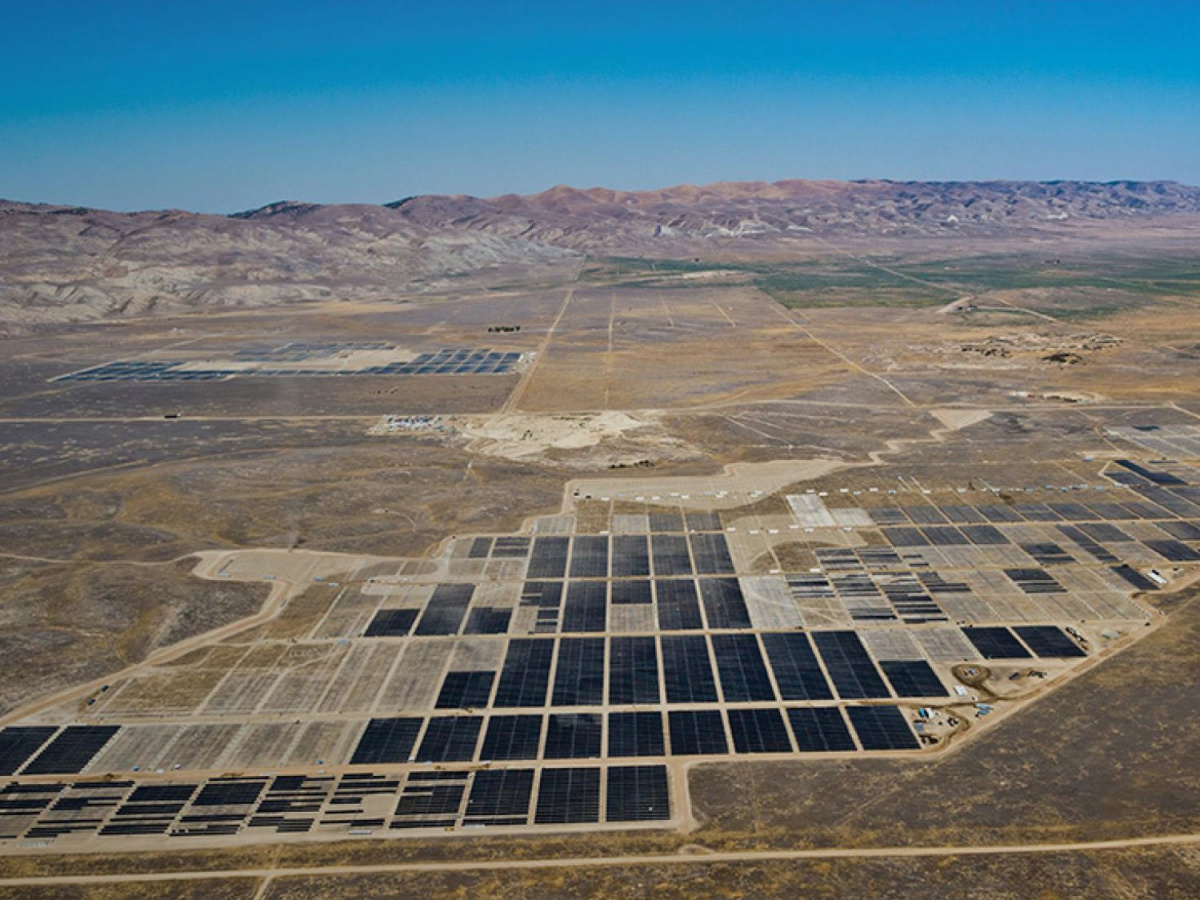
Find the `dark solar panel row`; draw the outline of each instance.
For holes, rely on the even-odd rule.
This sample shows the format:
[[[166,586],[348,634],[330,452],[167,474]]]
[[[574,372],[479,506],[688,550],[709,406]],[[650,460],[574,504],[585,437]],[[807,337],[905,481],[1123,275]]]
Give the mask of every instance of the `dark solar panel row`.
[[[978,525],[965,525],[960,528],[961,532],[975,545],[986,546],[993,546],[1009,544],[1009,540],[1005,535],[992,525],[980,524]]]
[[[936,674],[926,661],[882,661],[880,664],[897,697],[939,697],[948,696],[948,692]]]
[[[439,709],[476,709],[488,706],[495,674],[490,671],[453,671],[446,674],[435,705]]]
[[[984,659],[1020,659],[1029,658],[1030,654],[1007,627],[1000,626],[994,627],[970,627],[961,629],[963,633],[979,652]]]
[[[431,717],[415,757],[418,762],[435,762],[468,761],[473,760],[483,719],[476,716]]]
[[[712,702],[717,700],[717,693],[710,662],[707,643],[704,637],[699,635],[664,635],[661,639],[663,673],[668,703]]]
[[[546,729],[546,737],[543,756],[547,759],[597,758],[601,756],[602,746],[602,718],[599,714],[589,713],[578,714],[551,714],[548,718]]]
[[[406,785],[395,809],[395,814],[399,816],[456,816],[460,808],[465,791],[465,784],[454,784],[417,782]]]
[[[939,507],[948,521],[958,524],[977,524],[987,521],[974,507],[967,505],[945,505]]]
[[[1060,545],[1050,542],[1033,542],[1020,544],[1021,549],[1030,556],[1040,565],[1057,565],[1070,564],[1076,561]]]
[[[557,824],[598,822],[600,817],[600,768],[590,767],[586,768],[551,768],[542,770],[538,786],[538,796],[534,820],[536,824]]]
[[[606,578],[609,573],[609,549],[607,536],[585,535],[577,535],[574,539],[571,553],[570,574],[572,578]]]
[[[534,769],[504,769],[479,771],[475,773],[468,798],[464,818],[465,823],[489,824],[521,824],[527,820],[533,784]]]
[[[669,786],[666,766],[612,766],[607,769],[606,820],[612,822],[659,821],[670,819]]]
[[[675,755],[705,755],[724,754],[728,752],[728,744],[723,717],[719,710],[679,710],[668,713],[668,719],[671,753]]]
[[[1076,526],[1070,525],[1059,525],[1057,530],[1094,558],[1102,562],[1116,563],[1120,561],[1116,556],[1088,536]]]
[[[760,651],[757,638],[752,634],[717,634],[712,636],[712,645],[725,702],[771,701],[777,699]]]
[[[511,611],[507,609],[487,607],[477,607],[470,610],[464,631],[467,635],[490,634],[503,634],[507,632],[510,624],[511,616]]]
[[[511,760],[534,759],[538,757],[544,718],[539,715],[502,715],[490,717],[480,756],[481,760]]]
[[[665,754],[664,734],[661,714],[657,712],[626,712],[608,714],[608,756],[615,757],[661,756]]]
[[[1058,627],[1054,626],[1014,626],[1013,629],[1020,638],[1038,657],[1061,658],[1079,658],[1086,657],[1086,653],[1080,646]]]
[[[552,579],[565,577],[569,542],[568,537],[552,536],[542,536],[534,540],[529,559],[527,577],[531,579]]]
[[[695,582],[690,579],[655,580],[656,607],[658,626],[661,631],[699,630],[703,628]]]
[[[649,514],[649,531],[654,532],[680,532],[684,530],[684,520],[680,511],[671,511],[669,512],[654,512]]]
[[[1161,471],[1156,471],[1128,460],[1120,459],[1113,461],[1118,465],[1139,476],[1157,485],[1184,485],[1185,481],[1167,472]]]
[[[1026,594],[1065,593],[1065,588],[1045,570],[1038,568],[1006,568],[1004,571],[1006,576]]]
[[[944,525],[938,526],[928,525],[921,528],[922,532],[933,546],[964,546],[972,543],[964,533],[954,526],[950,525]]]
[[[1166,521],[1158,523],[1158,527],[1165,531],[1172,537],[1181,541],[1200,541],[1200,524],[1192,521]]]
[[[1176,562],[1193,562],[1200,561],[1200,551],[1195,549],[1180,541],[1167,539],[1169,540],[1147,540],[1143,542],[1145,546],[1169,561]]]
[[[64,727],[25,767],[22,774],[29,775],[54,774],[70,774],[82,771],[119,730],[119,726],[77,726]]]
[[[376,718],[370,720],[350,760],[350,764],[378,764],[408,762],[423,722],[421,718],[401,717],[403,718]]]
[[[514,639],[509,641],[505,660],[501,672],[493,705],[497,707],[539,707],[545,704],[551,662],[554,650],[554,642],[550,640],[524,639]]]
[[[528,556],[532,539],[522,536],[503,536],[496,538],[493,544],[491,554],[491,558],[524,558]]]
[[[786,708],[787,715],[799,752],[830,752],[853,751],[857,748],[841,710],[837,707],[816,707]]]
[[[474,584],[438,584],[427,604],[415,631],[417,636],[454,635],[459,632],[474,590]]]
[[[703,578],[698,581],[709,629],[750,629],[751,622],[738,579],[734,578]]]
[[[419,611],[415,609],[383,609],[376,611],[364,634],[365,637],[380,637],[407,636],[416,620]]]
[[[774,708],[732,708],[727,711],[735,752],[740,753],[786,753],[792,751],[792,745],[783,716],[779,710]]]
[[[851,723],[864,750],[894,750],[919,749],[919,743],[900,709],[893,706],[852,706],[847,708]]]
[[[695,563],[696,572],[702,575],[711,575],[734,574],[734,568],[724,534],[719,533],[690,534],[690,541]]]
[[[652,603],[651,581],[647,580],[623,580],[611,582],[611,602],[615,605],[648,604]]]
[[[0,775],[12,775],[45,744],[57,729],[52,726],[9,726],[0,731]]]
[[[562,632],[605,632],[607,625],[607,585],[602,582],[588,581],[590,582],[569,582],[562,617]]]
[[[1111,568],[1111,571],[1137,590],[1141,591],[1158,589],[1159,585],[1127,564],[1123,564]]]
[[[472,542],[468,554],[468,558],[473,559],[488,558],[491,553],[492,547],[492,538],[488,537],[476,537]]]
[[[650,575],[649,542],[645,535],[619,535],[612,538],[612,555],[611,572],[613,577],[645,577]]]
[[[653,534],[650,538],[655,577],[685,576],[693,574],[692,564],[686,538],[681,535]]]
[[[903,547],[928,546],[930,542],[916,527],[891,527],[883,529],[884,536],[893,546]]]
[[[654,638],[646,636],[614,637],[610,640],[609,681],[609,703],[614,705],[652,704],[660,702],[657,644]]]
[[[764,633],[762,639],[782,700],[813,700],[832,699],[832,692],[809,641],[808,636],[802,632]]]
[[[686,526],[689,531],[696,532],[719,532],[723,528],[718,511],[694,511],[688,510],[686,514]]]
[[[591,706],[603,704],[605,657],[605,638],[563,638],[559,642],[555,680],[551,701],[553,706]]]
[[[825,666],[840,696],[845,699],[882,698],[891,696],[887,688],[856,633],[849,631],[827,631],[814,633],[813,638]]]

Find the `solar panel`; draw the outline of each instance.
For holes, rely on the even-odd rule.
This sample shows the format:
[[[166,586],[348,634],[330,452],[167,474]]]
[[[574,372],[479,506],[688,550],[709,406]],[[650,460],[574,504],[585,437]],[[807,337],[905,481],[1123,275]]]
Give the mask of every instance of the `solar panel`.
[[[468,554],[468,558],[473,559],[486,558],[490,555],[492,546],[492,538],[488,537],[476,537],[472,542]]]
[[[915,527],[890,527],[882,530],[885,537],[893,546],[900,547],[928,546],[930,541]]]
[[[502,769],[477,771],[474,775],[464,816],[464,822],[482,824],[519,824],[527,819],[533,783],[534,769]]]
[[[1126,564],[1122,564],[1111,568],[1111,571],[1137,590],[1142,591],[1156,590],[1160,586],[1135,569]]]
[[[695,583],[689,579],[677,579],[675,580],[658,580],[654,582],[656,598],[656,610],[659,629],[663,631],[700,630],[703,626]]]
[[[605,638],[592,638],[564,638],[559,641],[557,666],[551,702],[553,706],[593,706],[603,703],[605,656]]]
[[[687,528],[691,531],[700,532],[718,532],[722,530],[722,524],[718,513],[714,511],[698,511],[690,510],[685,512]]]
[[[749,615],[738,580],[734,578],[703,578],[698,581],[709,629],[747,629],[751,627]]]
[[[682,535],[652,534],[651,539],[652,555],[655,575],[659,577],[684,576],[693,574],[686,538]]]
[[[735,570],[728,548],[724,534],[719,533],[703,533],[691,534],[689,538],[697,573],[710,575],[733,574]]]
[[[1162,521],[1157,526],[1177,540],[1185,541],[1200,541],[1200,524],[1190,521]]]
[[[600,714],[588,713],[579,714],[553,714],[548,717],[545,745],[543,755],[544,759],[591,758],[600,758],[602,748],[602,720]]]
[[[684,528],[684,520],[680,511],[649,513],[649,524],[651,532],[681,532]]]
[[[756,638],[753,634],[717,634],[712,636],[713,654],[716,662],[725,702],[772,701],[776,699]]]
[[[913,523],[924,525],[931,525],[944,523],[946,519],[936,507],[931,505],[917,505],[905,507],[905,511]]]
[[[22,774],[31,775],[66,773],[76,773],[82,771],[119,730],[119,726],[67,726],[24,768]]]
[[[474,590],[474,584],[439,584],[428,602],[415,631],[417,636],[448,635],[457,634],[464,618]]]
[[[880,662],[880,664],[897,697],[937,697],[948,696],[948,692],[928,663],[922,660],[904,661],[893,660]]]
[[[392,763],[408,761],[423,723],[421,718],[403,718],[376,718],[370,720],[362,736],[350,761],[351,765]]]
[[[1133,542],[1133,538],[1116,526],[1106,522],[1086,523],[1079,526],[1080,530],[1094,540],[1102,543],[1109,542]]]
[[[763,633],[762,639],[781,697],[785,700],[815,700],[832,699],[833,694],[812,648],[807,635],[801,632]]]
[[[856,745],[840,709],[834,705],[829,707],[818,707],[786,708],[787,715],[800,752],[829,752],[852,751],[857,749]]]
[[[652,597],[651,582],[647,580],[625,580],[611,582],[611,601],[613,605],[652,604]]]
[[[657,647],[654,637],[612,637],[610,643],[609,678],[609,705],[655,704],[660,702]]]
[[[828,673],[842,699],[873,698],[883,698],[891,696],[856,633],[849,631],[826,631],[813,633],[813,638]]]
[[[543,536],[535,539],[530,554],[527,577],[533,579],[561,578],[565,576],[569,542],[569,538],[556,536]]]
[[[455,817],[460,809],[465,791],[465,784],[428,783],[419,781],[407,783],[395,809],[395,815],[413,817],[446,816]]]
[[[984,659],[1019,659],[1030,658],[1030,654],[1006,627],[983,627],[963,628],[962,632],[975,647]]]
[[[1147,547],[1169,561],[1176,562],[1193,562],[1200,561],[1200,551],[1197,550],[1178,540],[1169,539],[1167,540],[1148,540],[1141,542]]]
[[[672,755],[714,755],[728,753],[728,746],[723,719],[719,710],[673,710],[668,713],[669,730]]]
[[[386,609],[377,611],[365,632],[364,637],[403,636],[408,635],[418,615],[418,610],[412,609]]]
[[[670,819],[669,790],[666,766],[612,766],[607,769],[606,820],[612,822],[659,821]]]
[[[963,546],[971,543],[968,537],[956,527],[949,525],[935,526],[929,525],[922,527],[921,531],[934,546]]]
[[[608,576],[608,536],[578,535],[574,538],[571,555],[570,572],[571,578],[604,578]]]
[[[542,730],[542,715],[493,715],[489,720],[480,755],[480,760],[499,760],[536,759],[538,755]]]
[[[1058,627],[1030,625],[1032,626],[1014,626],[1013,630],[1038,657],[1061,658],[1081,658],[1087,655],[1081,647]]]
[[[604,632],[606,628],[607,612],[606,605],[607,585],[602,582],[568,582],[567,595],[563,610],[562,627],[563,632]]]
[[[0,775],[13,775],[54,733],[57,729],[52,726],[10,726],[0,731]]]
[[[511,616],[511,611],[507,609],[486,607],[477,607],[470,610],[464,631],[466,635],[487,634],[503,634],[508,632]]]
[[[448,716],[431,718],[415,758],[419,762],[469,761],[473,759],[483,719],[476,716]]]
[[[611,713],[608,717],[608,757],[620,757],[662,756],[665,752],[662,718],[659,712],[638,712]]]
[[[668,703],[716,702],[718,698],[709,658],[707,642],[702,635],[663,635],[661,639],[663,673]]]
[[[919,749],[919,743],[910,728],[902,712],[896,706],[852,706],[847,708],[850,720],[864,750],[892,750]]]
[[[783,753],[792,751],[791,741],[783,717],[778,709],[770,708],[731,708],[727,712],[735,750],[739,753]]]
[[[614,578],[625,577],[645,577],[650,575],[649,548],[647,537],[643,535],[617,535],[612,537],[612,552],[611,573]]]
[[[493,703],[494,707],[542,707],[545,703],[549,677],[549,672],[554,650],[554,642],[550,640],[528,639],[514,639],[509,641],[505,660],[502,669]]]
[[[973,507],[968,505],[947,505],[939,507],[944,516],[951,522],[959,524],[972,524],[981,523],[985,521],[984,517]]]
[[[541,771],[535,815],[535,824],[556,824],[598,822],[600,817],[600,768],[548,768]]]
[[[458,671],[447,673],[445,677],[435,705],[440,709],[480,708],[488,705],[495,673],[488,671]]]

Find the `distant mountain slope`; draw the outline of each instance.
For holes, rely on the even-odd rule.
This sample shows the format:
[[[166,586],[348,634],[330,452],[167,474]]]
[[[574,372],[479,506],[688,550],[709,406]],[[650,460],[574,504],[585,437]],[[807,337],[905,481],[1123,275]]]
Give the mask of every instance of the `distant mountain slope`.
[[[568,264],[581,253],[665,255],[703,252],[704,246],[770,248],[777,239],[811,234],[918,235],[963,234],[985,236],[1059,231],[1077,220],[1115,220],[1200,213],[1200,189],[1171,182],[999,182],[784,181],[727,183],[639,192],[559,187],[531,196],[417,196],[385,205],[322,205],[282,202],[227,217],[175,211],[131,213],[0,201],[0,326],[11,331],[65,322],[216,306],[252,306],[318,299],[385,299],[504,267],[539,270]]]

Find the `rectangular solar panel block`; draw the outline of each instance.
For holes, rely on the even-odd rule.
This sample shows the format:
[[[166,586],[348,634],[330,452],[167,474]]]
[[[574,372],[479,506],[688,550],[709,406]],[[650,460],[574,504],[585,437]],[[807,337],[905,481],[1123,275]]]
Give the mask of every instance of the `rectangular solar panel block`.
[[[418,762],[443,762],[454,761],[465,762],[473,759],[483,719],[476,716],[431,717],[415,757]]]
[[[474,584],[440,584],[435,589],[415,630],[417,636],[456,635],[460,629],[474,590]]]
[[[655,576],[660,577],[684,576],[693,574],[693,571],[686,538],[682,535],[652,534],[651,539],[652,554]]]
[[[801,632],[764,633],[762,639],[782,700],[814,700],[833,699],[833,694],[817,659],[807,635]]]
[[[668,703],[716,702],[718,698],[705,637],[698,635],[664,635],[661,639],[663,673]]]
[[[786,712],[800,752],[832,752],[853,751],[857,748],[841,710],[835,706],[828,707],[789,707]]]
[[[522,819],[528,815],[534,775],[534,769],[501,769],[476,771],[472,782],[465,813],[465,821],[506,819],[505,824],[516,824],[515,820]]]
[[[648,538],[644,535],[617,535],[612,537],[612,552],[611,573],[613,578],[626,577],[646,577],[650,575],[649,549]]]
[[[697,574],[708,575],[734,574],[735,569],[728,548],[724,534],[718,533],[696,533],[689,536]]]
[[[651,586],[651,582],[647,580],[621,580],[611,582],[611,602],[615,605],[649,604],[653,601]]]
[[[562,632],[602,632],[606,631],[607,615],[607,586],[602,582],[569,582],[562,617]]]
[[[573,542],[569,575],[573,578],[604,578],[608,576],[608,537],[601,535],[576,535]]]
[[[1031,658],[1030,654],[1008,629],[1002,626],[982,627],[962,628],[962,632],[975,647],[984,659],[1022,659]]]
[[[541,771],[535,815],[535,824],[560,824],[598,822],[600,817],[600,768],[548,768]]]
[[[10,726],[0,731],[0,775],[11,775],[18,771],[25,762],[36,753],[57,730],[55,726]]]
[[[540,707],[545,704],[551,663],[554,652],[554,640],[514,639],[509,641],[506,655],[493,701],[493,707]]]
[[[1026,626],[1014,626],[1013,629],[1020,638],[1038,657],[1055,658],[1082,658],[1088,656],[1080,646],[1058,627],[1045,625],[1028,625]]]
[[[90,726],[67,726],[27,764],[22,773],[26,775],[56,774],[61,773],[70,774],[82,771],[119,730],[119,726]]]
[[[587,706],[600,705],[603,701],[605,662],[605,638],[592,638],[563,638],[558,643],[558,656],[555,679],[551,702],[555,706]]]
[[[568,537],[552,536],[542,536],[535,539],[531,550],[527,575],[531,579],[552,579],[565,577],[569,541]]]
[[[671,754],[676,756],[689,755],[717,755],[729,753],[723,718],[719,710],[672,710],[668,714]]]
[[[663,631],[698,630],[703,628],[698,597],[694,581],[690,579],[678,579],[674,580],[655,580],[654,586],[656,597],[656,611],[659,628]]]
[[[727,712],[735,750],[739,753],[784,753],[792,751],[791,741],[782,715],[778,709],[770,708],[729,708]]]
[[[919,743],[900,709],[894,706],[852,706],[847,708],[850,720],[864,750],[898,750],[919,749]]]
[[[495,673],[488,671],[459,671],[447,673],[435,705],[440,709],[482,708],[488,705]]]
[[[602,719],[599,714],[584,713],[582,714],[553,714],[548,717],[545,745],[543,755],[545,759],[567,759],[600,758],[602,750]]]
[[[511,619],[511,613],[509,609],[485,607],[477,607],[470,610],[464,631],[466,635],[489,634],[507,634]]]
[[[362,736],[350,761],[351,765],[362,764],[379,764],[403,762],[408,761],[424,720],[417,718],[402,717],[400,718],[378,718],[370,720]]]
[[[661,699],[659,683],[657,643],[653,637],[645,636],[613,637],[610,642],[609,675],[609,705],[658,704]]]
[[[827,631],[813,633],[813,638],[828,673],[842,699],[875,698],[885,698],[891,695],[857,635],[850,631]]]
[[[542,731],[543,717],[539,715],[494,715],[489,720],[480,755],[481,761],[534,759],[538,757]]]
[[[665,745],[662,718],[660,712],[633,712],[611,713],[608,717],[608,757],[628,757],[661,756],[665,755]]]
[[[756,637],[752,634],[717,634],[712,636],[713,653],[717,666],[725,702],[772,701],[776,698]]]
[[[365,637],[405,636],[409,634],[418,614],[418,610],[412,609],[383,609],[376,612],[364,634]]]
[[[699,580],[700,590],[709,629],[747,629],[751,627],[749,615],[739,583],[736,578],[709,578]]]
[[[890,661],[884,660],[880,664],[897,697],[941,697],[948,696],[948,691],[928,663],[922,660],[904,661]]]
[[[610,766],[607,771],[606,821],[613,822],[662,821],[670,819],[669,784],[666,766]]]

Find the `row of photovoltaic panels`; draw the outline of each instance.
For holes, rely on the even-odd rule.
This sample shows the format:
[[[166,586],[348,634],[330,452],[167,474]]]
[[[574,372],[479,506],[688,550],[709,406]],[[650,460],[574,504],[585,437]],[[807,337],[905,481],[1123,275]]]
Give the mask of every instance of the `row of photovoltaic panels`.
[[[609,605],[653,604],[659,631],[699,630],[708,629],[751,629],[749,610],[737,578],[708,577],[607,582],[593,581],[565,582],[551,581],[528,581],[523,585],[521,604],[549,611],[561,611],[561,621],[554,630],[579,633],[606,633]],[[423,609],[378,609],[363,634],[367,637],[385,637],[505,634],[511,622],[511,610],[482,606],[468,610],[474,586],[469,584],[439,584]]]
[[[531,768],[477,771],[426,771],[394,776],[354,773],[338,779],[327,776],[284,776],[217,779],[206,783],[136,784],[130,781],[10,784],[0,790],[0,839],[51,838],[76,831],[113,836],[164,834],[175,837],[237,834],[242,828],[270,828],[279,833],[305,833],[315,825],[408,828],[528,824],[558,824],[601,821],[603,795],[603,821],[614,822],[664,821],[670,818],[670,789],[665,765],[618,765],[535,770]],[[365,818],[363,801],[383,794],[395,798],[396,805],[390,817]]]
[[[1143,484],[1130,486],[1142,499],[1117,502],[1106,501],[1033,503],[1001,503],[970,505],[930,505],[875,508],[867,510],[874,523],[881,526],[902,525],[970,525],[1030,522],[1100,522],[1195,518],[1200,516],[1200,505],[1188,497],[1186,488]]]
[[[652,573],[660,577],[734,574],[734,567],[723,533],[696,533],[686,534],[657,533],[649,535],[576,535],[573,540],[565,536],[544,536],[535,538],[529,548],[527,577],[531,579],[591,578],[649,577]]]
[[[351,760],[352,765],[582,759],[651,757],[740,753],[777,753],[852,751],[858,749],[839,706],[780,708],[768,707],[672,710],[665,715],[656,711],[609,713],[493,715],[485,728],[483,716],[453,716],[429,719],[421,740],[422,718],[373,719],[368,723]],[[916,749],[919,745],[901,710],[894,706],[846,707],[863,749]],[[884,726],[892,736],[886,743],[873,732]],[[607,718],[607,754],[605,750],[604,719]]]

